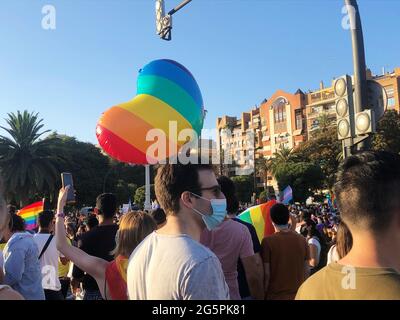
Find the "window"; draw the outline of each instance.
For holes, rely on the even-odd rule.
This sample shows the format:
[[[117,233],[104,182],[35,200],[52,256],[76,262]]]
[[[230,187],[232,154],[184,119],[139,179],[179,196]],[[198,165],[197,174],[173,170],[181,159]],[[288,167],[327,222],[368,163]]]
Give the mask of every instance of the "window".
[[[387,95],[389,98],[394,96],[394,89],[391,85],[390,87],[387,87],[385,88]]]
[[[273,104],[271,107],[274,113],[274,117],[275,123],[279,123],[287,121],[286,120],[286,108],[287,100],[283,98],[278,98]]]
[[[393,98],[389,98],[388,101],[388,108],[393,108],[395,105],[395,98],[391,97]]]
[[[302,111],[300,110],[296,110],[295,112],[296,124],[296,128],[297,130],[302,129]]]

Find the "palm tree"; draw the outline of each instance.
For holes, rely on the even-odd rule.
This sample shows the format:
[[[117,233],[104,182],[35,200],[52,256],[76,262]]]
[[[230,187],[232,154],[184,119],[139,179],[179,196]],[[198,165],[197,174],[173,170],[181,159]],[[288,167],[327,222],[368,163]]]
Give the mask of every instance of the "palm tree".
[[[286,164],[291,161],[295,160],[297,156],[293,151],[294,150],[284,146],[282,148],[274,153],[272,158],[269,161],[269,162],[268,166],[272,174],[275,176],[279,168],[280,167]]]
[[[268,160],[261,155],[260,157],[255,159],[255,167],[256,167],[255,171],[256,175],[262,178],[263,179],[263,183],[266,184],[267,182],[269,168],[268,165]]]
[[[47,192],[53,192],[59,173],[56,168],[58,157],[54,149],[56,138],[39,139],[45,134],[50,131],[41,131],[44,125],[42,124],[43,120],[38,118],[38,114],[17,111],[17,114],[9,112],[7,121],[8,127],[0,127],[8,133],[9,137],[0,135],[0,169],[3,177],[7,195],[20,202],[21,206],[27,204],[31,198],[38,194],[42,196]]]
[[[323,112],[318,118],[318,129],[317,129],[312,132],[312,136],[314,137],[320,134],[325,132],[335,123],[333,118],[329,116],[328,112]]]

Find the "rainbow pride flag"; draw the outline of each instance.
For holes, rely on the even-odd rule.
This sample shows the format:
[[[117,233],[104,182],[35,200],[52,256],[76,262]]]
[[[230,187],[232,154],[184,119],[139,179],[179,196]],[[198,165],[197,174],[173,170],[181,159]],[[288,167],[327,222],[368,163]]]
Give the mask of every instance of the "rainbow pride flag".
[[[273,205],[278,202],[275,200],[271,200],[267,202],[260,205],[254,206],[249,208],[238,216],[238,218],[253,225],[256,229],[257,235],[260,241],[261,242],[264,237],[271,235],[275,232],[274,228],[272,224],[270,214],[270,210]]]
[[[23,208],[18,212],[18,215],[22,217],[25,221],[26,225],[26,230],[32,230],[38,227],[38,217],[39,213],[43,211],[44,206],[42,201],[41,201],[34,203]]]

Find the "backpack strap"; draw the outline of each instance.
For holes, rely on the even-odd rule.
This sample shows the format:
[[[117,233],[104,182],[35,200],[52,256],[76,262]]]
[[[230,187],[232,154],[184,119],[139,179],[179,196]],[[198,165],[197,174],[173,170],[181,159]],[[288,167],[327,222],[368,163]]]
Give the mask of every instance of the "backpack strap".
[[[43,255],[47,249],[51,241],[54,236],[55,235],[51,234],[45,244],[38,258],[40,260]]]

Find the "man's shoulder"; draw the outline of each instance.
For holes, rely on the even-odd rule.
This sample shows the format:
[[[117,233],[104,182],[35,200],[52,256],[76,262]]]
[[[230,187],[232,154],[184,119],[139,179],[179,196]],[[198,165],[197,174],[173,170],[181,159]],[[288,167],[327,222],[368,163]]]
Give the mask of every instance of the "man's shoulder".
[[[114,224],[112,225],[102,226],[98,226],[87,232],[82,234],[80,240],[84,242],[85,241],[89,241],[96,238],[103,237],[104,234],[112,233],[116,233],[118,230],[118,225]]]
[[[240,224],[241,225],[248,227],[253,227],[253,225],[251,223],[244,221],[237,217],[236,217],[232,219],[231,220],[236,222]]]
[[[313,275],[308,278],[299,288],[296,296],[296,300],[321,299],[317,296],[327,287],[326,282],[330,279],[329,270],[329,265],[323,268]]]
[[[391,269],[383,268],[362,268],[343,265],[336,263],[332,263],[325,267],[305,281],[298,291],[296,299],[301,300],[332,299],[346,300],[361,299],[400,299],[400,274]],[[369,291],[369,288],[374,288],[374,291]]]
[[[205,246],[186,235],[176,236],[161,235],[153,232],[144,239],[133,252],[129,259],[148,256],[150,251],[153,257],[161,255],[175,262],[179,261],[179,263],[186,265],[195,265],[205,261],[211,257],[217,259],[214,253]]]
[[[296,232],[297,231],[290,230],[289,232],[290,236],[297,240],[297,241],[307,244],[307,242],[306,238],[302,235]]]
[[[248,232],[249,230],[247,226],[247,225],[241,223],[232,219],[229,219],[224,222],[226,228],[231,230],[233,232]]]
[[[291,230],[284,233],[282,232],[277,232],[271,235],[267,236],[263,239],[261,244],[264,248],[264,246],[269,246],[280,245],[286,243],[290,246],[295,245],[302,245],[306,246],[307,244],[306,239],[302,236]]]

